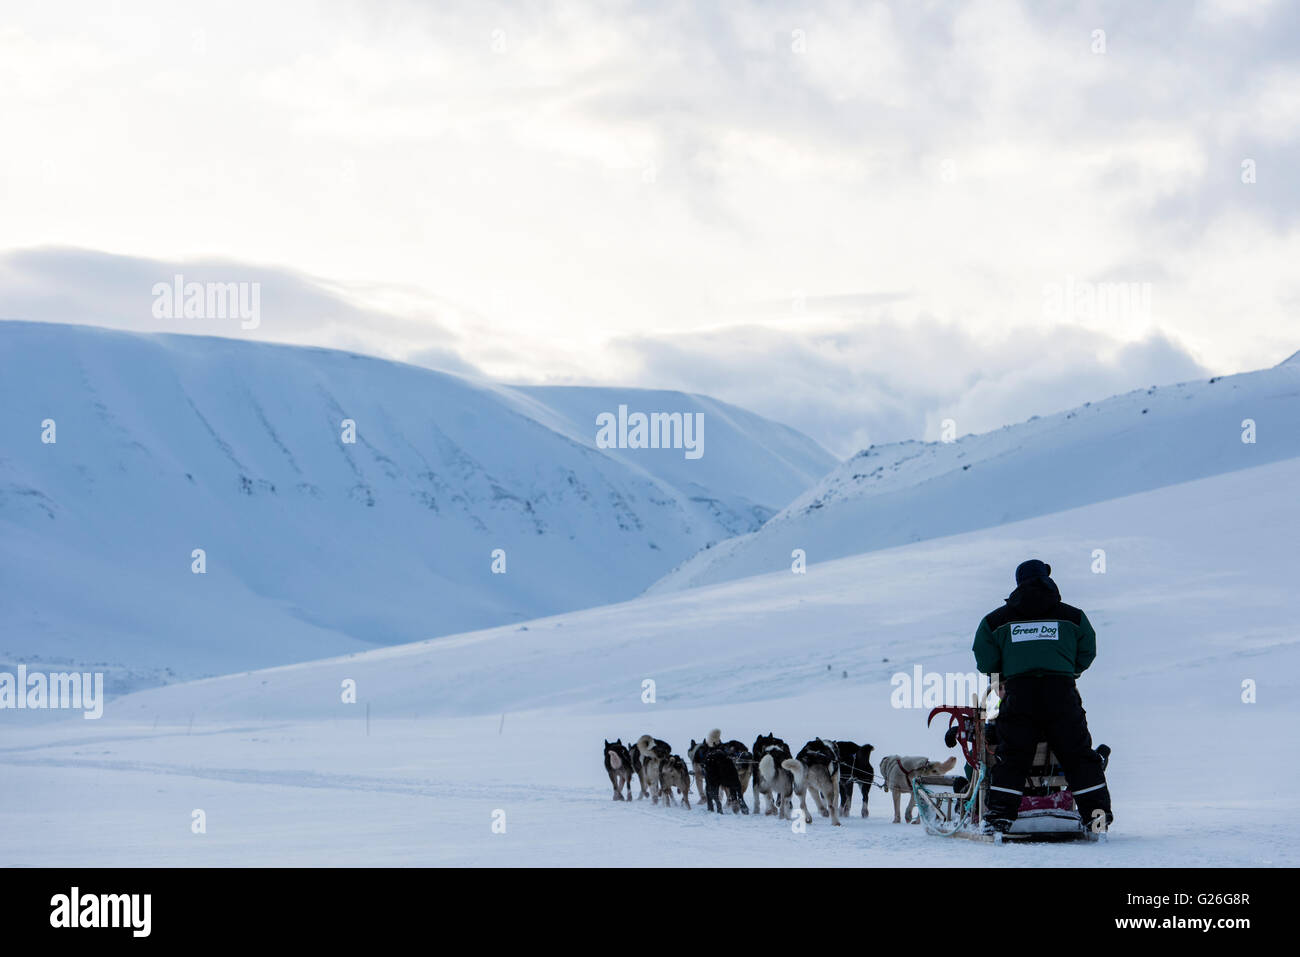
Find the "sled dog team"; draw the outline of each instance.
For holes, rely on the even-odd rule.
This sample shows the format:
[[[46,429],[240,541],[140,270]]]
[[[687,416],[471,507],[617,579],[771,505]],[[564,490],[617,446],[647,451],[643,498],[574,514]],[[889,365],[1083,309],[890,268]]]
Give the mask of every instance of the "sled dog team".
[[[795,755],[786,742],[770,733],[758,736],[751,748],[736,740],[723,741],[720,730],[714,729],[700,743],[692,739],[686,753],[691,767],[666,742],[646,733],[626,747],[620,740],[604,741],[604,764],[613,788],[613,800],[632,800],[633,777],[639,782],[639,798],[671,806],[678,800],[689,811],[692,779],[699,798],[710,812],[722,813],[724,805],[734,813],[750,814],[744,795],[752,783],[755,812],[765,799],[765,814],[785,819],[794,817],[794,800],[797,796],[805,822],[812,823],[807,801],[810,793],[820,814],[838,827],[841,816],[850,813],[855,783],[861,791],[861,817],[868,817],[868,797],[877,775],[870,761],[873,745],[819,738],[809,742]],[[940,764],[925,757],[889,755],[880,760],[881,786],[893,796],[895,824],[905,819],[915,824],[911,782],[914,777],[946,775],[956,763],[955,756]],[[909,796],[906,812],[900,816],[900,801],[904,792]]]

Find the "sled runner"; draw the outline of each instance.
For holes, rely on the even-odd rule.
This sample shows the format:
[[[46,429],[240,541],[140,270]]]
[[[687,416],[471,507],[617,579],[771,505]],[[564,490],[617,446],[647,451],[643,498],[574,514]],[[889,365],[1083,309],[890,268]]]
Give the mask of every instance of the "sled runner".
[[[1040,743],[1028,776],[1017,818],[1006,832],[997,832],[983,821],[988,804],[989,773],[992,756],[988,746],[987,690],[982,699],[972,698],[972,705],[936,707],[928,715],[927,727],[939,713],[949,715],[948,743],[959,745],[971,772],[969,780],[954,776],[914,778],[912,784],[915,801],[927,833],[996,844],[1025,841],[1104,841],[1107,833],[1104,812],[1094,821],[1083,821],[1060,768],[1045,742]],[[938,792],[931,787],[948,788]]]

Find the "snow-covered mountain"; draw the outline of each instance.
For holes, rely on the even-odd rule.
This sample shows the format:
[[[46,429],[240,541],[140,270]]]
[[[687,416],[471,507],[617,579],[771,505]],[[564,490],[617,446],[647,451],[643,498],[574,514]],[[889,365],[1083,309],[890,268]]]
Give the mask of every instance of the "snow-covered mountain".
[[[159,677],[218,673],[349,652],[629,598],[705,544],[753,530],[836,463],[830,454],[796,431],[701,396],[644,390],[508,388],[349,353],[194,336],[136,335],[87,327],[6,321],[0,329],[0,604],[7,612],[0,661],[97,662],[116,670],[114,690]],[[683,449],[597,449],[596,414],[629,412],[704,413],[703,455],[689,459]],[[492,573],[495,549],[505,552],[504,574]],[[205,573],[194,574],[195,549],[204,551]],[[345,419],[355,424],[355,442],[347,442]]]
[[[867,448],[835,469],[756,531],[702,550],[648,589],[653,594],[791,568],[793,550],[803,549],[808,563],[989,527],[1200,478],[1300,456],[1300,353],[1275,367],[1250,373],[1139,390],[1063,412],[946,443],[904,442]]]

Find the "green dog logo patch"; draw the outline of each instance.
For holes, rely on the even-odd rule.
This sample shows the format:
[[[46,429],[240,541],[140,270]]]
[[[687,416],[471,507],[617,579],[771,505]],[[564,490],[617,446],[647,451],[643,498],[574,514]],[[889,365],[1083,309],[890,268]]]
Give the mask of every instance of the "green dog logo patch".
[[[1015,642],[1039,640],[1056,640],[1059,636],[1059,622],[1053,621],[1049,622],[1027,622],[1015,623],[1011,625],[1011,640]]]

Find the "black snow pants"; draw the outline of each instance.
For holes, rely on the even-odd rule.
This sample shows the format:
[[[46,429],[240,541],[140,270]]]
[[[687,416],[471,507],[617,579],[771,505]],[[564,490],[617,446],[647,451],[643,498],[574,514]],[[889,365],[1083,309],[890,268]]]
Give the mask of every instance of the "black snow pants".
[[[1018,813],[1025,781],[1039,742],[1046,741],[1059,762],[1083,820],[1089,821],[1095,808],[1102,808],[1111,821],[1111,801],[1104,774],[1102,758],[1094,751],[1081,698],[1072,677],[1050,675],[1041,677],[1021,676],[1007,679],[996,723],[997,749],[990,781],[988,818],[1013,821]]]

